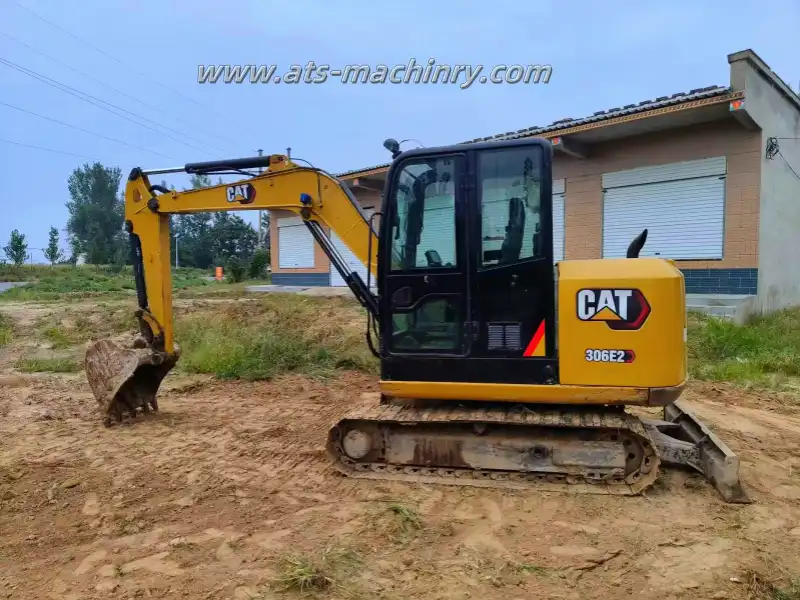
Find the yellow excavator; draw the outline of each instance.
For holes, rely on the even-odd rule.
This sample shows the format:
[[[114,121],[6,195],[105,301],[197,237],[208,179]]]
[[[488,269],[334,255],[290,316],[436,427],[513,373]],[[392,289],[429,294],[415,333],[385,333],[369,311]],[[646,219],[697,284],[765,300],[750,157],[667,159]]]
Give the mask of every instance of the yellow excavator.
[[[131,170],[125,189],[125,223],[130,240],[141,334],[130,349],[102,339],[87,349],[84,369],[107,426],[158,408],[158,387],[181,356],[173,331],[169,215],[234,210],[282,210],[297,213],[367,313],[366,341],[381,364],[380,403],[345,414],[330,429],[326,446],[331,461],[345,477],[627,495],[639,494],[655,482],[661,464],[689,467],[702,474],[728,502],[745,503],[751,501],[740,483],[738,457],[678,401],[687,379],[687,319],[683,273],[669,260],[638,256],[647,238],[647,229],[632,240],[626,258],[553,261],[552,146],[541,138],[401,150],[394,139],[383,144],[393,154],[379,212],[368,217],[345,184],[329,173],[283,154],[188,164],[175,169]],[[235,174],[245,176],[239,182],[180,192],[150,183],[149,176],[178,172],[193,174]],[[330,239],[331,230],[366,267],[366,279],[353,269]],[[661,418],[633,415],[625,406],[662,408]]]

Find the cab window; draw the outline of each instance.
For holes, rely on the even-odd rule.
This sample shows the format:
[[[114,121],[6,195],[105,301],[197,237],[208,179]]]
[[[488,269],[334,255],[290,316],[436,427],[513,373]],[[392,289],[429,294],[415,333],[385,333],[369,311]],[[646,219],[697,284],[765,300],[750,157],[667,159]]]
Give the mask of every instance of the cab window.
[[[442,158],[407,162],[398,175],[394,189],[395,214],[391,230],[392,238],[392,271],[405,271],[419,269],[444,269],[457,265],[456,238],[456,219],[454,178],[455,161],[451,158]]]
[[[537,166],[541,164],[539,147],[527,148],[514,148],[481,152],[478,156],[478,191],[481,210],[481,268],[487,268],[545,256],[540,233],[541,186],[542,175]]]

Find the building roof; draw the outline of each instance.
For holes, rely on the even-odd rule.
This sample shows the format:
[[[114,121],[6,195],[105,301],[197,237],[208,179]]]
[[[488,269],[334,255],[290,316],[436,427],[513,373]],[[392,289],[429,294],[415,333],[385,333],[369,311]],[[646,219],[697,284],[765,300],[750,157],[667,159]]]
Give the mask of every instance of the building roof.
[[[570,118],[560,119],[546,126],[535,126],[515,131],[507,132],[460,142],[465,144],[485,141],[506,140],[539,135],[585,124],[598,122],[626,115],[634,114],[668,106],[731,93],[731,88],[726,86],[710,86],[665,96],[661,96],[653,100],[645,100],[640,102],[598,111],[589,116],[576,119]],[[388,169],[391,162],[337,173],[336,177],[350,177],[354,175],[374,171]]]

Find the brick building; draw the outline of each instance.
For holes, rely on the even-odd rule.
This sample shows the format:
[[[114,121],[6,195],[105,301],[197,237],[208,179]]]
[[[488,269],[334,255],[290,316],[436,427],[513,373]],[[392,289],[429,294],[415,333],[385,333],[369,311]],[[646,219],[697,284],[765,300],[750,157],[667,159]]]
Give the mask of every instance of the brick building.
[[[532,127],[468,142],[536,136],[551,139],[555,150],[553,165],[554,253],[557,260],[624,256],[628,242],[645,227],[650,231],[643,255],[674,259],[685,275],[688,294],[733,294],[752,297],[751,306],[766,310],[800,303],[800,262],[794,258],[800,247],[800,177],[800,141],[800,112],[800,98],[751,50],[729,54],[730,85],[703,88],[605,110],[583,118],[561,120],[544,127]],[[312,286],[345,285],[298,218],[276,212],[271,222],[273,283]],[[367,211],[379,210],[388,164],[339,173]],[[336,244],[365,277],[365,269],[341,243]]]

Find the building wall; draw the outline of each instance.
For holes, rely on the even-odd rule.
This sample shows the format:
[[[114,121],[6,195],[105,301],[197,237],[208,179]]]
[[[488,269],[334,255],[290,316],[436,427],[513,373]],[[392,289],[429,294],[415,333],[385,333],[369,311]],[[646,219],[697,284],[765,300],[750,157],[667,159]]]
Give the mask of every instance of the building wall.
[[[677,266],[685,273],[687,292],[706,293],[740,293],[755,294],[758,269],[760,150],[760,133],[748,130],[733,119],[640,136],[591,146],[591,158],[579,159],[559,154],[554,157],[553,179],[565,178],[565,256],[566,260],[600,258],[602,254],[602,221],[603,201],[601,177],[604,173],[639,167],[725,155],[727,159],[725,214],[725,233],[723,259],[715,261],[676,261]]]
[[[331,265],[327,256],[318,244],[314,243],[314,268],[279,268],[279,230],[277,224],[278,219],[297,216],[293,212],[276,210],[271,212],[270,227],[270,239],[272,278],[272,283],[279,285],[318,286],[328,286],[330,282],[330,271]],[[381,206],[381,194],[377,192],[357,190],[353,193],[362,205],[379,211]],[[330,234],[329,228],[324,227],[325,233]],[[374,224],[378,225],[377,219]]]
[[[270,227],[270,233],[271,239],[270,246],[272,277],[272,283],[280,285],[327,286],[329,281],[329,260],[319,245],[315,243],[314,252],[314,268],[279,268],[279,229],[276,222],[282,218],[287,218],[296,216],[293,212],[276,210],[271,212]]]
[[[753,53],[743,52],[730,56],[732,88],[745,91],[744,109],[760,129],[758,151],[761,170],[760,180],[761,196],[759,223],[759,281],[755,309],[760,312],[769,312],[782,308],[800,305],[800,238],[800,99],[780,81],[773,77],[766,66]],[[780,154],[767,159],[767,144],[770,137],[778,138]]]

